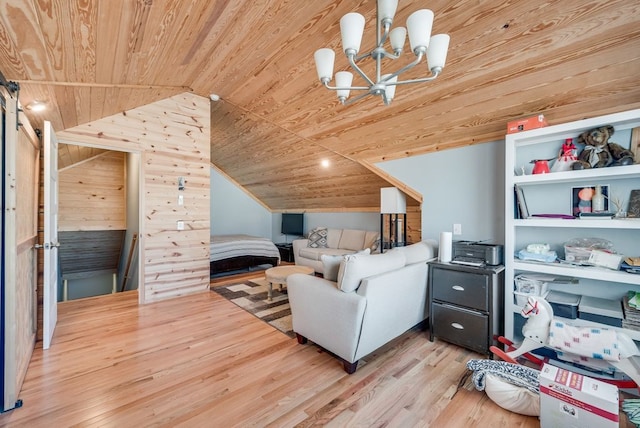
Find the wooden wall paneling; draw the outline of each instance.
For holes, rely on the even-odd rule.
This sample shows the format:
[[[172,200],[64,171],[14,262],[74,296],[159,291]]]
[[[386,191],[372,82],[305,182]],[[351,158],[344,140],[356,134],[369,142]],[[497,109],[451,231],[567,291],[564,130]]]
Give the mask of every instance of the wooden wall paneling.
[[[140,259],[144,261],[140,271],[141,284],[139,288],[140,302],[145,303],[189,293],[209,290],[209,238],[210,234],[209,211],[210,160],[209,99],[185,93],[83,125],[78,126],[58,133],[59,140],[66,143],[86,144],[96,147],[128,151],[137,151],[141,153],[141,172],[143,177],[141,197]],[[183,192],[185,204],[179,207],[177,181],[179,176],[186,177],[186,187]],[[177,220],[184,221],[185,231],[176,231]]]
[[[126,229],[125,159],[124,152],[106,152],[97,157],[74,165],[59,172],[59,231],[100,230],[113,230]]]
[[[414,243],[422,241],[421,210],[419,206],[407,206],[407,215],[406,219],[407,223],[407,242]]]

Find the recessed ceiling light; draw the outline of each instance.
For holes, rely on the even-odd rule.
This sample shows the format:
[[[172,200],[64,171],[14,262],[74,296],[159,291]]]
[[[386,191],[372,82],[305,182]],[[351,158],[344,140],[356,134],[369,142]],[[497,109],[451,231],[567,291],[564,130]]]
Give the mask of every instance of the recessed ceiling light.
[[[325,159],[324,158],[321,162],[321,166],[325,168],[327,168],[331,165],[330,164],[329,160]]]
[[[33,101],[27,105],[27,109],[28,109],[34,112],[41,112],[47,109],[47,104],[38,100],[35,100]]]

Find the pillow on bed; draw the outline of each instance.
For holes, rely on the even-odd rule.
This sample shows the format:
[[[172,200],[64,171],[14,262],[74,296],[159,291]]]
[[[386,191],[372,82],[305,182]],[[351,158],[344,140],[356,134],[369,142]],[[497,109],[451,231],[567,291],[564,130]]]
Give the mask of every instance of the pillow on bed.
[[[310,231],[308,239],[308,247],[315,248],[328,248],[327,241],[327,228],[317,227]]]

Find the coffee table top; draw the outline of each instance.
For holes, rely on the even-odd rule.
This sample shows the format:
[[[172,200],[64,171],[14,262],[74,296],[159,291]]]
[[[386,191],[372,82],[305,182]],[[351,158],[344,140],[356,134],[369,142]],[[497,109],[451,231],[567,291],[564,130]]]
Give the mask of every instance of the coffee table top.
[[[273,283],[285,283],[288,276],[296,273],[307,274],[309,275],[314,273],[315,271],[312,267],[296,265],[286,265],[284,266],[279,266],[267,269],[265,273],[266,280]]]

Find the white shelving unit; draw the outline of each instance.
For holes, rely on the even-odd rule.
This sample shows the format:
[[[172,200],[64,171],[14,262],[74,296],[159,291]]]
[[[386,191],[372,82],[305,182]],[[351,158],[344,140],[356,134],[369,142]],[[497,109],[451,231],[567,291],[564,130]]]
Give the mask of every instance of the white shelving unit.
[[[597,220],[540,218],[517,219],[514,189],[515,185],[522,187],[530,214],[571,214],[571,192],[573,187],[600,185],[610,185],[610,197],[622,198],[627,206],[630,189],[640,189],[640,165],[622,166],[532,175],[528,169],[531,160],[552,158],[556,156],[566,138],[576,139],[583,132],[603,125],[614,125],[615,132],[610,140],[629,148],[631,130],[640,126],[640,109],[630,111],[587,119],[513,134],[506,135],[505,162],[506,166],[505,187],[505,336],[520,341],[522,336],[520,329],[524,319],[520,316],[521,307],[514,303],[514,278],[517,274],[529,272],[573,277],[579,280],[577,285],[551,285],[551,289],[579,294],[620,300],[629,290],[640,291],[640,275],[596,267],[580,267],[559,263],[542,263],[521,261],[514,256],[521,249],[532,243],[547,243],[557,252],[559,257],[564,258],[564,241],[574,237],[596,237],[606,239],[612,242],[616,251],[631,256],[640,256],[640,219],[632,218]],[[640,331],[621,329],[636,341],[640,341]],[[591,326],[599,324],[584,320],[571,320],[574,324]]]

